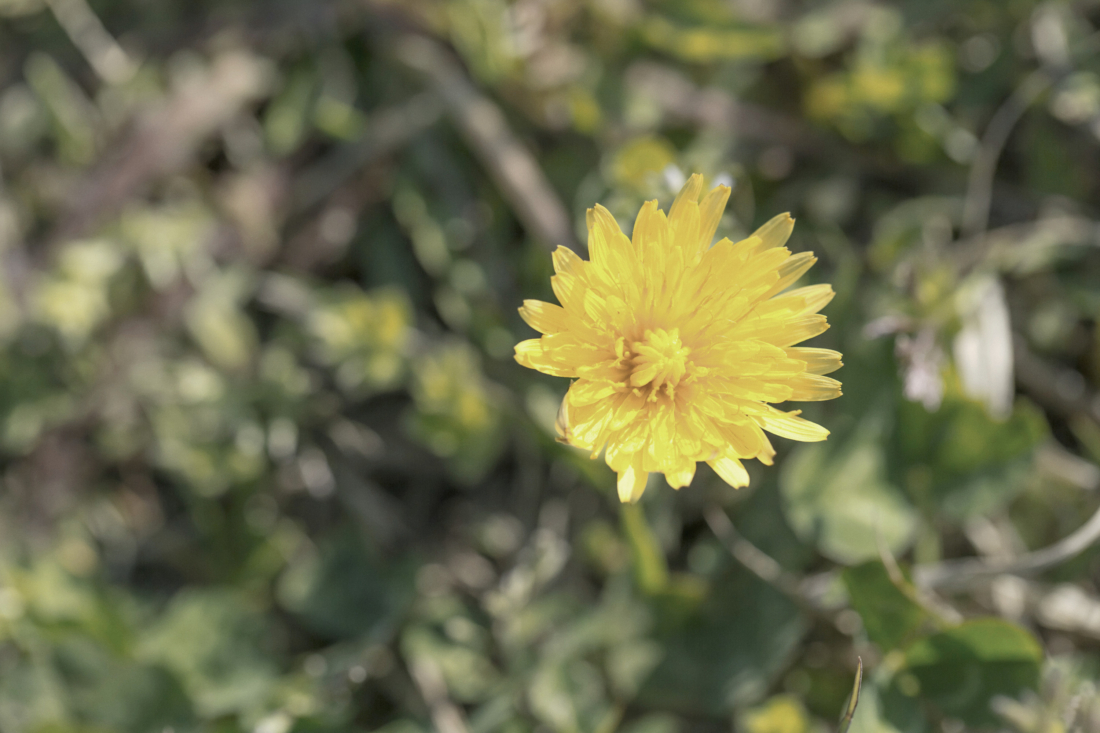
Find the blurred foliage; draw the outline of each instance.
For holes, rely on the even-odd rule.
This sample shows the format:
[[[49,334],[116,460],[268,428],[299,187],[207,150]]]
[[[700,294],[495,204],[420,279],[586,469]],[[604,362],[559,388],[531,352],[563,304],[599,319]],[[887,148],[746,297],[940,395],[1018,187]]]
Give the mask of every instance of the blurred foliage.
[[[1100,269],[1096,201],[1100,180],[1100,3],[1055,1],[459,0],[294,1],[0,0],[0,730],[13,733],[551,731],[814,733],[833,729],[851,690],[858,655],[867,668],[852,733],[1009,728],[1024,733],[1099,730],[1100,553],[1090,548],[1025,577],[996,574],[931,590],[922,578],[941,561],[974,555],[1005,562],[1073,533],[1100,504]],[[515,312],[524,298],[551,299],[549,246],[583,238],[585,208],[603,202],[628,230],[643,199],[669,200],[691,171],[735,186],[719,235],[737,238],[783,210],[799,217],[790,247],[818,253],[815,281],[834,283],[830,331],[815,342],[845,353],[844,398],[805,409],[834,433],[825,444],[777,444],[776,468],[752,467],[752,487],[735,492],[704,468],[682,492],[651,486],[640,505],[619,508],[608,469],[553,440],[563,383],[516,366],[511,346],[531,333]],[[714,513],[727,515],[741,534],[718,537]]]

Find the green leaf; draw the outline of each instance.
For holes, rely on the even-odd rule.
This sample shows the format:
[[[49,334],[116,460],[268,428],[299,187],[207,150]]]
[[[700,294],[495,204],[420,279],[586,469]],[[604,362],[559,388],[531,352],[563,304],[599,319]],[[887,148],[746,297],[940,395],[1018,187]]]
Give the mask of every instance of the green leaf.
[[[430,660],[437,668],[447,687],[449,695],[457,701],[464,703],[477,703],[485,701],[501,688],[502,676],[483,649],[471,644],[456,643],[430,628],[421,626],[414,626],[404,633],[401,644],[404,655],[410,659],[422,658]],[[465,628],[473,624],[468,620],[456,615],[455,621],[466,621]]]
[[[367,552],[361,540],[350,532],[344,531],[323,544],[318,552],[303,554],[292,562],[280,580],[277,594],[281,605],[298,616],[314,632],[333,639],[383,633],[410,604],[412,593],[412,570],[405,561],[384,566]]]
[[[694,608],[681,608],[682,604],[655,603],[658,627],[655,638],[665,649],[664,657],[640,692],[637,701],[648,708],[695,714],[726,715],[737,705],[754,702],[765,694],[803,636],[807,626],[797,606],[783,594],[736,565],[726,575],[715,578],[710,593]]]
[[[677,718],[671,715],[654,713],[636,719],[622,728],[622,733],[678,733],[681,729]]]
[[[540,666],[533,676],[528,693],[529,704],[534,715],[553,730],[572,731],[597,730],[605,725],[607,720],[613,730],[619,714],[609,699],[599,669],[584,659],[571,659]]]
[[[413,665],[425,662],[435,667],[446,686],[450,697],[461,703],[482,703],[499,691],[503,678],[491,659],[493,652],[490,633],[482,624],[483,619],[470,611],[460,598],[449,593],[433,598],[422,598],[415,611],[416,620],[406,626],[400,641],[402,655]]]
[[[892,580],[881,561],[869,561],[858,566],[845,569],[841,575],[847,588],[852,608],[859,613],[869,638],[885,651],[899,647],[909,639],[928,618],[928,613],[914,601],[908,579],[903,579],[906,587],[899,588]]]
[[[839,446],[823,443],[801,446],[784,464],[779,478],[786,517],[800,538],[815,545],[822,554],[841,563],[852,564],[879,557],[878,537],[896,554],[906,549],[911,541],[917,520],[916,512],[897,488],[887,481],[878,420],[868,416],[863,427],[847,441]]]
[[[863,678],[863,664],[861,658],[857,658],[857,670],[854,678],[853,685],[848,701],[842,714],[838,726],[838,733],[848,733],[848,731],[858,706]]]
[[[266,639],[270,638],[272,627],[256,609],[250,606],[243,595],[229,590],[207,590],[187,589],[176,595],[165,611],[139,644],[139,654],[142,659],[162,665],[180,678],[202,716],[211,718],[236,712],[249,712],[261,709],[276,683],[277,668],[273,660],[263,651]]]
[[[729,508],[731,519],[743,537],[785,568],[795,574],[802,574],[820,559],[813,546],[803,542],[795,532],[784,515],[783,498],[774,486],[775,480],[774,474],[768,477],[773,485],[749,492],[740,492],[737,503]]]
[[[889,671],[884,669],[884,665],[880,665],[863,682],[861,693],[847,733],[924,733],[929,730],[929,724],[918,699],[900,694],[894,688],[888,687],[890,680]]]
[[[1026,400],[1018,400],[1009,419],[999,422],[989,416],[982,405],[959,396],[949,396],[937,412],[929,412],[919,404],[907,402],[901,408],[898,430],[900,453],[907,467],[907,488],[915,499],[958,521],[987,514],[1003,507],[1021,491],[1030,472],[1033,452],[1049,435],[1049,429],[1041,411]]]
[[[124,733],[142,733],[167,729],[189,730],[194,718],[190,702],[177,679],[160,667],[141,665],[115,658],[93,641],[77,637],[64,641],[53,649],[54,666],[64,689],[69,713],[76,722]]]
[[[990,709],[990,700],[997,695],[1016,697],[1024,690],[1036,690],[1039,681],[1043,652],[1038,640],[1025,629],[1000,619],[987,618],[970,621],[957,627],[925,637],[915,642],[906,649],[904,667],[895,679],[895,685],[903,692],[917,692],[946,715],[959,718],[966,724],[976,726],[995,726],[999,720]]]

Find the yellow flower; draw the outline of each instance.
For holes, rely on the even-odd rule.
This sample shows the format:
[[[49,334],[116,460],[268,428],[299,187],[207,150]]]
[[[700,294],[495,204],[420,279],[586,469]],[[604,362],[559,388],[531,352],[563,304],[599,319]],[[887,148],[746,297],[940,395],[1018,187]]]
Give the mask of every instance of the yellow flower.
[[[587,211],[590,262],[561,246],[554,253],[553,289],[562,306],[528,299],[519,312],[542,336],[516,345],[517,362],[548,374],[574,379],[559,412],[558,431],[562,441],[591,451],[593,459],[604,449],[606,463],[618,474],[619,499],[631,503],[641,496],[650,472],[661,472],[675,489],[690,484],[698,461],[706,461],[730,486],[746,486],[750,480],[741,460],[753,457],[770,466],[775,452],[763,430],[800,441],[823,441],[829,433],[823,427],[770,406],[787,400],[814,401],[840,396],[840,382],[823,376],[841,367],[841,354],[831,350],[793,346],[828,329],[825,317],[818,313],[835,295],[829,285],[814,285],[782,293],[817,261],[810,252],[792,255],[784,246],[795,223],[788,214],[779,215],[738,244],[726,239],[710,245],[731,189],[720,185],[699,201],[704,181],[697,173],[684,185],[667,215],[651,200],[641,207],[630,240],[621,232],[613,216],[601,205]]]

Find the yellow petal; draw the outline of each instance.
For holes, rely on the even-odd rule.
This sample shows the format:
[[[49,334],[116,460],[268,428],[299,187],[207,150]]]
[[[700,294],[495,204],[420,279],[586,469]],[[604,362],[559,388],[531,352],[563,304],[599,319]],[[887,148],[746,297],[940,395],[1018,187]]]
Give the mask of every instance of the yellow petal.
[[[829,328],[826,318],[819,314],[812,314],[785,321],[765,318],[747,319],[733,328],[730,337],[740,339],[757,339],[781,347],[792,346],[822,333]]]
[[[608,349],[582,339],[574,332],[564,332],[553,334],[546,334],[540,339],[542,346],[543,353],[558,363],[567,364],[574,368],[574,372],[572,376],[576,376],[576,368],[585,365],[595,365],[614,358],[614,353]]]
[[[620,332],[624,329],[630,320],[630,314],[626,303],[616,295],[600,295],[594,290],[588,290],[585,294],[583,304],[584,312],[588,318],[590,323],[596,330]]]
[[[841,353],[828,349],[804,347],[789,347],[784,350],[790,358],[806,362],[806,372],[812,374],[823,375],[831,373],[843,366]]]
[[[570,422],[570,441],[572,445],[588,449],[598,450],[600,446],[598,441],[604,428],[613,416],[616,396],[605,400],[582,406],[571,404],[569,412]]]
[[[560,273],[551,277],[551,284],[553,291],[559,302],[570,314],[578,317],[584,315],[584,299],[587,289],[579,276],[568,273]]]
[[[747,260],[740,263],[737,269],[736,282],[743,288],[766,283],[770,288],[778,279],[777,271],[781,264],[790,258],[790,252],[785,248],[762,249],[762,250],[749,256]],[[749,242],[759,242],[757,238],[750,238]],[[734,253],[736,253],[740,244],[734,246]]]
[[[617,386],[614,382],[596,382],[582,379],[573,383],[570,387],[567,394],[567,401],[574,406],[582,406],[592,404],[616,394]]]
[[[700,215],[699,237],[701,250],[709,248],[731,192],[731,187],[722,185],[716,187],[703,198],[699,205]]]
[[[530,339],[518,343],[515,348],[515,358],[518,363],[526,367],[534,369],[552,376],[575,377],[575,366],[558,362],[545,353],[540,339]]]
[[[640,254],[644,246],[660,241],[666,236],[667,220],[663,212],[659,209],[657,200],[652,200],[644,203],[636,218],[632,234],[632,243],[636,252]]]
[[[756,235],[751,236],[732,244],[732,252],[739,260],[743,261],[751,258],[757,255],[766,249],[762,240]]]
[[[673,242],[676,248],[684,254],[684,261],[690,262],[700,250],[700,213],[698,205],[694,202],[687,202],[679,211],[674,218],[670,216],[669,223],[672,233]]]
[[[618,495],[622,503],[636,503],[644,492],[648,478],[648,473],[642,470],[640,461],[633,461],[626,469],[618,474]]]
[[[842,395],[841,382],[828,377],[806,373],[792,378],[788,382],[792,389],[792,394],[788,399],[794,401],[822,401],[836,398]]]
[[[798,314],[816,313],[826,306],[836,296],[830,284],[819,284],[795,289],[788,292],[775,300],[788,299],[800,299],[804,302]]]
[[[722,438],[729,450],[740,457],[751,458],[757,455],[763,449],[762,431],[754,430],[748,425],[741,425],[725,422],[718,422],[716,426],[718,435]]]
[[[697,464],[693,461],[689,461],[682,466],[675,470],[664,472],[666,480],[671,487],[677,490],[690,484],[694,476]]]
[[[816,442],[825,440],[830,432],[821,426],[806,420],[798,416],[799,412],[786,413],[769,407],[769,411],[757,418],[761,426],[766,430],[774,434],[791,439],[806,442]]]
[[[648,285],[655,285],[654,281],[662,276],[670,244],[670,230],[666,214],[657,207],[656,200],[643,204],[636,221],[632,236],[632,246]]]
[[[795,221],[787,212],[774,217],[752,234],[762,241],[764,248],[769,249],[783,246],[787,241],[793,229]]]
[[[536,300],[525,300],[523,306],[519,310],[521,317],[533,328],[541,333],[556,333],[568,330],[570,324],[566,311],[560,306]]]
[[[784,290],[795,282],[818,261],[812,252],[801,252],[791,256],[777,268],[778,278],[768,293],[766,297],[770,297]]]
[[[694,256],[699,250],[700,218],[700,210],[698,204],[703,185],[703,177],[699,174],[693,174],[684,185],[669,210],[668,220],[675,246],[685,250],[690,256]]]
[[[610,213],[602,205],[588,209],[586,213],[586,220],[588,232],[588,247],[591,262],[598,267],[607,268],[611,265],[611,252],[612,240],[619,231],[618,227]]]
[[[746,376],[714,381],[724,390],[733,393],[744,399],[770,403],[777,403],[792,399],[792,388],[788,383],[788,379],[778,380]]]
[[[622,430],[635,422],[646,406],[645,397],[632,391],[621,393],[621,399],[616,404],[616,408],[610,425],[611,429],[617,431]],[[639,446],[644,436],[644,431],[640,431]]]
[[[567,444],[571,443],[571,429],[569,415],[568,401],[563,399],[560,406],[555,422],[555,431],[557,435],[557,440]]]
[[[669,220],[672,221],[687,203],[697,203],[703,188],[704,182],[703,175],[696,173],[691,175],[682,187],[669,210]]]
[[[585,261],[578,256],[575,252],[563,246],[558,246],[552,254],[552,260],[556,274],[579,274],[584,270]]]
[[[735,488],[740,488],[749,485],[749,476],[747,471],[738,459],[730,457],[724,457],[714,460],[708,461],[708,464],[726,483]]]
[[[613,290],[621,290],[627,298],[635,291],[640,291],[642,277],[638,260],[630,240],[622,232],[617,222],[610,212],[602,206],[598,205],[588,211],[586,216],[589,235],[589,245],[592,263],[603,270],[603,279]]]
[[[760,431],[763,438],[763,447],[759,453],[754,457],[765,465],[769,466],[773,465],[773,460],[776,454],[775,450],[767,436],[762,431]],[[761,430],[758,426],[756,430]]]

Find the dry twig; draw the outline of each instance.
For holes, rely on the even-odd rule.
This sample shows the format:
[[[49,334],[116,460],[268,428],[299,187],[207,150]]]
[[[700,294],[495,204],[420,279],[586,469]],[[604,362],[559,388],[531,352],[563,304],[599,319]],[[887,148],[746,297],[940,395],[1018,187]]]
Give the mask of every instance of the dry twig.
[[[1031,73],[993,115],[981,140],[980,146],[971,166],[964,206],[961,231],[966,237],[979,236],[984,232],[988,224],[994,179],[998,161],[1012,131],[1025,112],[1052,83],[1052,77],[1046,69],[1040,69]]]
[[[713,533],[727,548],[736,560],[764,581],[779,588],[789,594],[801,596],[800,582],[781,567],[779,563],[740,535],[724,511],[716,505],[708,505],[704,511],[704,518]]]
[[[747,540],[738,532],[723,509],[715,504],[710,504],[704,510],[704,518],[713,533],[739,563],[759,578],[781,591],[805,610],[815,614],[827,616],[832,620],[832,612],[836,609],[827,605],[824,601],[825,592],[835,579],[835,573],[825,573],[805,579],[801,579],[788,572],[774,559]]]
[[[133,77],[137,70],[137,65],[110,34],[86,0],[45,0],[48,6],[73,43],[81,52],[100,78],[111,84],[124,83]]]
[[[787,146],[801,153],[818,157],[849,147],[799,120],[751,103],[736,100],[727,93],[717,88],[699,89],[689,78],[672,68],[653,62],[636,62],[626,71],[625,80],[627,86],[643,93],[655,101],[663,113],[673,119],[715,129],[727,130],[741,137]]]
[[[448,697],[445,681],[437,664],[427,657],[420,657],[410,662],[410,673],[428,707],[434,727],[440,733],[468,733],[468,728],[462,711]]]
[[[979,581],[989,580],[1000,575],[1031,575],[1052,568],[1077,556],[1100,540],[1100,509],[1098,509],[1083,526],[1066,537],[1045,548],[1031,552],[1011,560],[997,561],[975,558],[951,560],[928,566],[918,566],[913,569],[914,583],[923,588],[937,588],[945,590],[957,590]]]
[[[527,230],[547,246],[564,245],[578,251],[582,250],[574,235],[571,218],[533,156],[517,139],[498,106],[479,90],[463,72],[460,61],[439,43],[424,36],[407,36],[397,45],[397,57],[410,67],[426,75],[445,104],[450,115],[475,154],[485,166]]]
[[[1013,341],[1015,370],[1018,383],[1037,401],[1048,409],[1064,417],[1085,414],[1094,420],[1100,422],[1100,396],[1088,389],[1083,376],[1075,370],[1051,365],[1031,351],[1022,338],[1016,337]]]
[[[442,109],[439,98],[433,93],[421,93],[400,104],[373,112],[365,126],[367,132],[361,140],[338,147],[320,160],[296,175],[292,195],[292,213],[300,213],[321,203],[345,182],[371,163],[397,150],[440,118]]]
[[[1028,575],[1038,573],[1071,559],[1100,541],[1100,508],[1084,525],[1070,535],[1047,547],[1010,560],[995,561],[973,558],[951,560],[931,565],[913,567],[913,582],[919,590],[960,590],[973,583],[985,581],[1004,575]],[[800,579],[786,571],[772,558],[740,535],[723,510],[716,505],[710,505],[703,511],[707,524],[736,560],[764,581],[774,586],[811,612],[828,614],[835,610],[824,602],[825,591],[837,577],[835,571],[827,571],[811,577]],[[949,621],[956,620],[954,611],[937,602],[935,611]]]
[[[136,122],[133,131],[77,184],[68,200],[73,203],[59,217],[60,223],[48,240],[54,242],[80,236],[117,211],[150,184],[183,168],[192,161],[200,145],[238,114],[247,105],[261,97],[268,88],[271,80],[267,65],[257,58],[244,52],[226,52],[214,60],[206,73],[184,84],[168,99]]]

